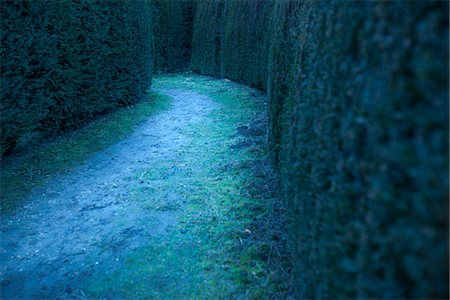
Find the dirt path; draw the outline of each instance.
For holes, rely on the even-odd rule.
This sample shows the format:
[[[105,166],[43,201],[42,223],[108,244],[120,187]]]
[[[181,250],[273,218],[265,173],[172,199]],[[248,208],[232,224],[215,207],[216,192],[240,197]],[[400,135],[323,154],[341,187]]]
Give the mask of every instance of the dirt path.
[[[120,265],[120,259],[131,250],[147,243],[146,236],[164,234],[167,228],[177,222],[177,212],[156,211],[150,214],[148,210],[127,199],[134,186],[141,184],[138,177],[130,181],[129,176],[146,167],[156,160],[175,160],[175,150],[183,146],[185,140],[179,129],[202,121],[211,110],[219,106],[207,97],[193,91],[169,90],[163,92],[172,97],[174,102],[171,109],[149,120],[129,138],[100,153],[70,173],[54,180],[41,189],[34,192],[26,208],[2,219],[2,240],[0,258],[2,262],[2,299],[14,298],[21,299],[46,296],[51,298],[74,289],[77,277],[89,275],[98,264],[107,264],[114,269],[114,260]],[[96,257],[95,261],[90,265],[83,265],[87,257]],[[110,244],[110,249],[103,249],[99,244]]]
[[[47,183],[44,187],[35,190],[24,208],[2,218],[2,232],[0,248],[2,299],[71,298],[182,298],[194,295],[205,297],[218,294],[236,284],[236,271],[225,265],[217,272],[214,252],[220,239],[211,240],[216,231],[204,231],[212,223],[230,219],[229,208],[222,208],[230,200],[238,201],[241,186],[238,177],[209,177],[215,160],[205,157],[210,153],[217,155],[236,151],[228,144],[220,145],[222,140],[230,140],[230,136],[219,128],[240,125],[230,124],[227,118],[222,125],[210,117],[213,112],[219,113],[223,105],[197,91],[178,89],[159,90],[174,99],[171,108],[151,118],[125,140],[95,155],[81,165]],[[239,171],[232,163],[223,170],[218,170],[218,175]],[[200,292],[196,289],[205,285],[210,289]],[[252,232],[243,225],[241,232]],[[222,278],[222,272],[231,273]]]

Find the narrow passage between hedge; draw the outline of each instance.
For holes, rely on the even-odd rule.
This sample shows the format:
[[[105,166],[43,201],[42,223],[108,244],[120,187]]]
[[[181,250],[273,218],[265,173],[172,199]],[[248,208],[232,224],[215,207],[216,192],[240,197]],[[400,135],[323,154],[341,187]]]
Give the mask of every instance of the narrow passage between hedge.
[[[284,248],[284,222],[281,217],[283,209],[278,200],[278,186],[271,164],[266,142],[267,123],[266,98],[262,93],[234,83],[193,75],[176,75],[156,78],[152,92],[163,97],[170,96],[170,103],[166,108],[151,116],[134,129],[131,134],[114,144],[88,156],[85,160],[38,184],[23,201],[22,207],[6,215],[2,220],[3,235],[1,256],[3,277],[2,292],[4,298],[76,298],[119,297],[128,299],[197,297],[214,299],[218,297],[233,298],[243,296],[263,297],[276,296],[286,292],[287,274],[283,264]],[[120,127],[125,121],[119,118],[115,124]]]

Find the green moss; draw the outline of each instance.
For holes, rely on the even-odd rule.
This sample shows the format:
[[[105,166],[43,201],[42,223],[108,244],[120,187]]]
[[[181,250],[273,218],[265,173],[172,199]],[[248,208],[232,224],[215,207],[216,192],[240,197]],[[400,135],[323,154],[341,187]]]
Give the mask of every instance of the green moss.
[[[256,152],[254,148],[234,149],[230,147],[244,138],[236,133],[238,126],[247,125],[265,113],[264,98],[251,97],[253,90],[230,82],[216,80],[211,78],[186,74],[154,78],[154,88],[175,88],[195,90],[207,94],[220,105],[201,122],[182,129],[188,141],[177,154],[177,161],[158,161],[148,169],[142,170],[133,176],[149,184],[145,187],[136,187],[133,191],[133,200],[153,212],[172,212],[178,216],[180,222],[161,237],[149,238],[148,247],[140,248],[129,255],[123,267],[108,278],[101,277],[94,281],[86,283],[86,290],[92,298],[105,295],[106,291],[124,298],[146,299],[150,298],[163,299],[185,298],[206,299],[224,299],[244,297],[254,299],[286,295],[287,283],[281,270],[274,268],[273,263],[284,264],[272,248],[280,245],[280,241],[270,240],[270,234],[258,235],[258,227],[273,226],[273,224],[262,224],[262,216],[271,214],[270,210],[278,200],[272,197],[251,197],[246,188],[252,183],[266,181],[255,177],[254,168],[260,159],[266,157],[265,136],[257,137],[262,140]],[[282,241],[284,232],[279,233]],[[283,222],[280,218],[273,222]],[[266,172],[271,172],[268,165]]]

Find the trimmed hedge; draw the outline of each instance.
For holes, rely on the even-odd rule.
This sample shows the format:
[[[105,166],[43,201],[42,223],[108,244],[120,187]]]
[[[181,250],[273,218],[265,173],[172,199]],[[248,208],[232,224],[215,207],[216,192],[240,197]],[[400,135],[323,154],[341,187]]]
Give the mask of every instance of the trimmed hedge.
[[[197,3],[194,21],[192,43],[192,55],[190,68],[194,71],[204,74],[219,77],[220,75],[221,38],[223,9],[224,5],[224,0],[218,0],[216,1],[202,1]]]
[[[267,61],[270,38],[267,31],[269,24],[270,9],[274,3],[264,0],[242,1],[220,1],[207,1],[199,2],[196,13],[192,44],[192,58],[191,69],[200,73],[235,80],[257,88],[265,89],[267,80]]]
[[[191,0],[153,0],[153,23],[154,45],[154,62],[153,67],[155,72],[175,72],[188,70],[191,57],[191,50],[192,30],[195,7],[195,2]]]
[[[127,105],[138,100],[151,81],[151,46],[152,42],[150,1],[89,1],[85,0],[69,1],[2,1],[1,24],[2,28],[1,45],[1,151],[2,155],[11,151],[21,138],[36,132],[48,133],[82,125],[96,114],[120,105]]]
[[[199,1],[194,26],[192,68],[201,73],[230,78],[255,86],[265,87],[254,79],[266,76],[271,122],[270,135],[279,164],[283,190],[290,212],[290,236],[295,294],[297,298],[448,298],[448,142],[448,79],[448,3],[433,1],[350,2],[334,1],[268,1],[228,1]],[[256,32],[267,32],[270,40],[260,39]],[[250,56],[260,57],[258,66]],[[264,28],[251,28],[256,23]]]
[[[281,34],[281,43],[275,42],[273,54],[278,62],[272,66],[269,92],[275,139],[281,146],[279,155],[282,180],[292,219],[291,236],[297,295],[302,298],[448,298],[448,36],[448,5],[442,2],[318,2],[277,2],[277,10],[284,13],[289,29]],[[286,86],[279,86],[280,77]]]
[[[267,90],[271,123],[270,136],[279,166],[284,195],[289,206],[290,244],[296,298],[448,298],[448,158],[449,60],[448,3],[433,1],[350,2],[336,1],[246,1],[218,0],[197,2],[193,27],[191,69],[204,74],[228,78]],[[136,101],[151,80],[151,7],[148,1],[10,1],[2,3],[1,18],[2,27],[1,138],[2,154],[12,150],[19,139],[37,131],[48,132],[78,126],[102,111]],[[161,71],[175,71],[188,65],[191,4],[159,0],[153,14],[157,20],[153,28],[158,38],[155,42],[155,67]]]

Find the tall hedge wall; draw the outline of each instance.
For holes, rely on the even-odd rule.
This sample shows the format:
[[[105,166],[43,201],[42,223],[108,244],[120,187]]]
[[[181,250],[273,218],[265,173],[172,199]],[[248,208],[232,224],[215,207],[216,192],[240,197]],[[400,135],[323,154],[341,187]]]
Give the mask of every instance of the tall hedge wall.
[[[197,4],[194,21],[192,44],[192,55],[190,68],[194,71],[196,71],[203,74],[220,77],[221,43],[222,19],[224,3],[224,0],[218,0],[216,1],[199,1]]]
[[[297,298],[448,298],[448,83],[448,3],[433,1],[352,2],[348,1],[224,1],[199,1],[194,26],[192,68],[202,73],[229,78],[256,86],[266,86],[253,79],[266,76],[271,118],[270,135],[278,158],[283,190],[290,212],[290,234],[295,292]],[[260,37],[259,32],[268,35],[269,40]],[[255,20],[260,28],[250,28]],[[258,66],[252,56],[259,58]]]
[[[297,292],[301,298],[448,298],[448,74],[448,4],[441,2],[358,2],[295,1],[276,3],[274,23],[284,19],[289,30],[274,29],[278,37],[273,45],[270,87],[271,108],[275,139],[281,145],[279,155],[282,180],[292,219],[291,236]]]
[[[7,153],[12,150],[20,138],[36,131],[50,132],[80,125],[97,114],[113,107],[134,102],[142,95],[143,90],[150,85],[151,75],[151,48],[152,42],[150,1],[91,1],[85,0],[37,1],[17,0],[15,1],[2,1],[1,14],[1,111],[1,154]]]
[[[235,80],[262,89],[266,88],[267,76],[267,61],[270,38],[267,31],[269,24],[269,18],[272,5],[272,1],[263,0],[241,1],[228,1],[218,0],[216,1],[200,1],[196,11],[192,44],[192,60],[191,69],[200,73]]]
[[[153,23],[154,45],[154,72],[175,72],[188,70],[191,57],[191,46],[193,25],[193,21],[195,10],[195,1],[191,0],[152,0],[153,6]]]

